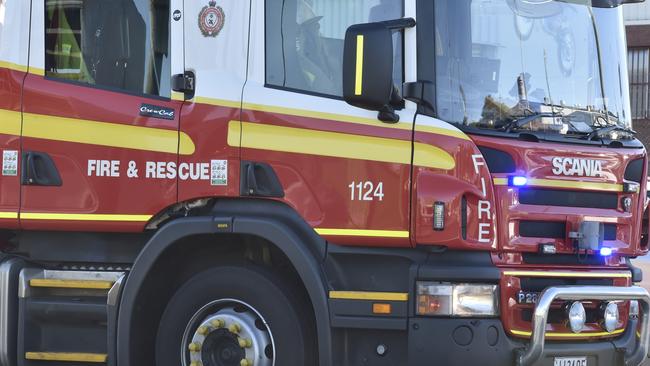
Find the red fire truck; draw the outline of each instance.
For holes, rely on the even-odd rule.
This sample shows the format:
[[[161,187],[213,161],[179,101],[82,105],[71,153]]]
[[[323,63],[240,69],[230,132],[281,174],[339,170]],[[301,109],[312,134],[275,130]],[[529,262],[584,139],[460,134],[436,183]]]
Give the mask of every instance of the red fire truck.
[[[624,27],[620,0],[0,0],[0,334],[0,366],[92,365],[133,366],[461,365],[576,366],[639,365],[648,357],[650,297],[637,283],[642,273],[629,260],[648,253],[647,154],[631,127]]]

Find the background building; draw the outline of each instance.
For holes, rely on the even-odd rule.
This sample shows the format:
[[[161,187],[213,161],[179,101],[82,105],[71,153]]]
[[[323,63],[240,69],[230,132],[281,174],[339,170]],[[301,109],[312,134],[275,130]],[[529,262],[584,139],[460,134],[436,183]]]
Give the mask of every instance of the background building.
[[[650,146],[650,2],[646,1],[645,3],[635,4],[629,4],[624,6],[624,14],[626,22],[628,47],[628,65],[630,73],[630,86],[632,110],[634,121],[634,129],[639,132],[640,139],[648,146]]]

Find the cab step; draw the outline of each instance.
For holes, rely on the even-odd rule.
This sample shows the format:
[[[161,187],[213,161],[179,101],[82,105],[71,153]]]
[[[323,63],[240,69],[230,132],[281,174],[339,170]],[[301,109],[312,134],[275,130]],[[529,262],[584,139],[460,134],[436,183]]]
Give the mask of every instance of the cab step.
[[[114,365],[109,356],[110,350],[114,349],[113,336],[108,334],[115,326],[117,315],[117,298],[126,272],[77,271],[64,271],[33,268],[23,268],[18,277],[18,327],[17,366],[65,365],[78,366],[103,364],[109,366]]]

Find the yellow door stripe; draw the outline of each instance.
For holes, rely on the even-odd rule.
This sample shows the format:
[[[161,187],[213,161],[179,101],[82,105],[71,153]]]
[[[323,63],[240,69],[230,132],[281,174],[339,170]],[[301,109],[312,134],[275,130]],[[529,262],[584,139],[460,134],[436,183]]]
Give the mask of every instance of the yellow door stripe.
[[[32,74],[39,76],[45,76],[45,70],[41,68],[38,68],[31,66],[29,68],[29,73]]]
[[[364,35],[357,35],[356,62],[356,67],[355,90],[355,95],[362,95],[363,87],[363,74],[364,52]]]
[[[604,191],[617,192],[622,192],[623,188],[623,184],[606,183],[575,181],[544,179],[536,179],[528,179],[527,186],[532,186],[554,188],[561,188]],[[495,185],[503,186],[508,184],[508,178],[494,178],[493,180]]]
[[[18,212],[0,212],[0,219],[18,219]]]
[[[179,131],[162,129],[93,121],[23,113],[23,136],[51,140],[98,145],[119,148],[123,148],[175,154],[179,148]],[[192,155],[195,150],[194,144],[188,135],[180,132],[180,155]]]
[[[572,272],[550,271],[504,271],[503,274],[507,276],[541,277],[566,277],[589,278],[631,278],[631,273],[627,272]]]
[[[408,293],[379,292],[350,291],[329,291],[329,299],[357,300],[380,301],[399,301],[401,302],[408,301]]]
[[[234,101],[210,98],[198,96],[192,100],[197,103],[230,108],[241,108],[247,110],[309,118],[328,120],[339,122],[357,124],[375,127],[393,129],[406,130],[410,131],[413,128],[411,123],[382,124],[376,119],[339,114],[292,108],[251,103],[243,103],[240,101]],[[470,137],[458,129],[420,125],[416,125],[416,131],[420,132],[431,133],[471,141]]]
[[[27,72],[27,66],[5,61],[0,61],[0,68],[3,68],[21,72]]]
[[[40,361],[48,361],[71,362],[103,363],[107,363],[108,357],[106,354],[82,353],[65,353],[43,352],[27,352],[25,355],[25,359],[29,360]]]
[[[0,134],[11,135],[16,136],[20,136],[21,132],[21,112],[17,111],[12,111],[8,110],[0,109]]]
[[[152,215],[135,215],[113,214],[75,214],[53,213],[36,213],[24,212],[20,214],[20,219],[25,220],[50,220],[73,221],[105,221],[128,222],[148,222],[152,217]]]
[[[55,288],[78,289],[87,289],[106,290],[110,290],[113,286],[114,282],[110,281],[88,280],[76,280],[54,279],[31,279],[29,283],[31,287],[44,288]]]
[[[396,238],[409,238],[409,231],[401,231],[379,230],[367,230],[345,229],[336,229],[316,228],[315,230],[318,234],[328,236],[344,236],[367,237],[373,237]]]
[[[586,338],[597,337],[612,336],[617,335],[623,333],[625,329],[619,329],[610,333],[608,332],[581,333],[561,333],[549,332],[545,333],[546,337],[553,338]],[[530,337],[533,333],[529,331],[511,330],[511,332],[515,335],[526,337]]]
[[[411,123],[381,124],[375,119],[331,113],[275,106],[264,105],[251,103],[241,103],[243,109],[248,110],[310,118],[329,120],[339,122],[363,125],[382,128],[406,130],[410,131],[413,128]],[[451,128],[417,125],[415,131],[422,132],[431,133],[472,141],[466,134],[459,130]],[[241,102],[228,101],[199,97],[194,99],[199,103],[204,103],[212,105],[234,108],[239,108]]]
[[[240,123],[236,121],[231,121],[229,126],[228,141],[229,146],[237,147],[241,143],[241,147],[265,150],[333,157],[365,160],[389,163],[411,164],[411,141],[348,134],[278,126],[245,122]],[[416,144],[417,152],[414,163],[419,166],[447,170],[455,168],[455,161],[450,154],[439,148],[430,145]]]

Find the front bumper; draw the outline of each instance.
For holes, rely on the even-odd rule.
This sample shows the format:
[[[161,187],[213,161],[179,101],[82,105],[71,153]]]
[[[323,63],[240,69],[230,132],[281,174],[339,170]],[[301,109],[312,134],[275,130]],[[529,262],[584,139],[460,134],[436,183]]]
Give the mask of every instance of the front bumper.
[[[513,365],[538,366],[554,366],[554,357],[587,357],[587,366],[637,366],[646,359],[648,351],[648,319],[650,299],[646,290],[638,287],[578,286],[580,287],[552,287],[543,292],[535,312],[533,337],[528,341],[508,337],[499,319],[474,319],[410,318],[408,326],[409,331],[408,344],[409,365],[433,365],[466,366],[470,365],[495,366]],[[644,315],[638,320],[630,320],[625,332],[617,338],[598,341],[578,341],[574,342],[558,341],[544,341],[544,333],[548,308],[553,299],[576,300],[592,299],[597,300],[623,300],[638,299]],[[639,338],[636,331],[639,321],[644,324]]]
[[[533,319],[533,331],[530,342],[525,351],[519,352],[516,362],[518,366],[527,366],[535,364],[544,354],[545,342],[545,332],[549,310],[553,300],[638,300],[641,308],[641,320],[640,336],[633,348],[627,350],[625,357],[625,365],[634,366],[640,365],[647,356],[650,337],[649,321],[650,303],[650,296],[646,290],[640,287],[578,286],[568,286],[566,287],[550,287],[543,291],[535,308]],[[632,328],[628,325],[628,330]]]

